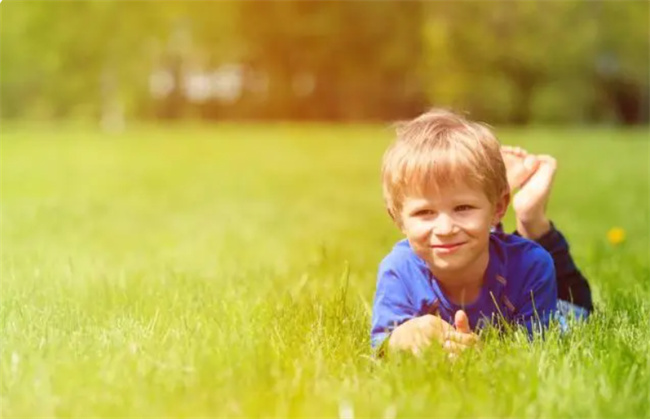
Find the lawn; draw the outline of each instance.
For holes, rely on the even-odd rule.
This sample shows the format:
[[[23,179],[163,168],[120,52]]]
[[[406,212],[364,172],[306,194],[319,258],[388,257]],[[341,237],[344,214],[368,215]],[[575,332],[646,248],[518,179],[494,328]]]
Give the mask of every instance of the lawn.
[[[369,350],[369,325],[377,264],[400,237],[382,206],[378,164],[392,134],[386,127],[272,124],[132,126],[122,135],[103,134],[85,126],[4,124],[1,131],[0,375],[1,417],[285,417],[620,417],[650,417],[650,144],[646,130],[582,129],[497,129],[501,141],[557,156],[559,169],[548,213],[569,239],[577,264],[591,281],[598,312],[585,324],[575,325],[568,337],[552,332],[545,341],[528,342],[521,333],[501,338],[488,334],[482,351],[468,353],[452,364],[436,349],[418,359],[397,356],[378,362]],[[615,246],[606,239],[613,226],[625,230],[625,241]]]

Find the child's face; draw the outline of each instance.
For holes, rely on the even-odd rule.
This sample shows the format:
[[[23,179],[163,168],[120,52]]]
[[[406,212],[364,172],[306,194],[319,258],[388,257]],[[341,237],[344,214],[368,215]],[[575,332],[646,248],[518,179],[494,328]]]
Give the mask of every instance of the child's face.
[[[404,199],[401,214],[402,229],[415,253],[425,261],[435,276],[446,276],[463,273],[482,260],[489,252],[488,244],[491,227],[497,224],[504,214],[509,200],[509,195],[505,194],[493,205],[483,190],[471,187],[462,183],[435,190],[434,189],[421,193],[409,193]]]

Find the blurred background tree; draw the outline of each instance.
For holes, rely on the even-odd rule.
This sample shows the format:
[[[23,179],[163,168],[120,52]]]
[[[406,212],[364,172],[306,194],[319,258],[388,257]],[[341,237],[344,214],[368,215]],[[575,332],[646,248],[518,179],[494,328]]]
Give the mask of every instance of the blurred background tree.
[[[517,124],[540,123],[647,123],[649,110],[649,3],[645,1],[575,1],[405,2],[323,1],[107,2],[103,1],[63,2],[6,0],[0,7],[0,101],[2,118],[94,118],[107,127],[118,127],[128,119],[275,119],[345,121],[384,121],[412,116],[429,106],[445,106],[468,111],[475,117],[495,123]]]

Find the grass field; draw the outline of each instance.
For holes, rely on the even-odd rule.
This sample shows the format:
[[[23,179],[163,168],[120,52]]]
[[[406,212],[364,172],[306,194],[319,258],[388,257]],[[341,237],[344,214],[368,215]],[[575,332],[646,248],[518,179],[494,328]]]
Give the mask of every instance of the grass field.
[[[579,266],[590,280],[599,310],[586,325],[576,325],[568,337],[551,333],[546,341],[527,342],[520,333],[506,339],[487,336],[483,351],[465,354],[453,365],[434,349],[419,360],[398,356],[379,363],[369,355],[369,320],[378,263],[400,237],[383,210],[378,176],[380,159],[391,133],[381,126],[243,125],[133,127],[122,136],[106,135],[81,127],[3,125],[1,144],[1,207],[0,380],[2,417],[285,417],[591,417],[650,417],[650,152],[647,132],[602,129],[498,130],[502,142],[556,155],[560,165],[549,213],[568,238]],[[607,232],[611,227],[623,228],[627,239],[617,246],[607,241]]]

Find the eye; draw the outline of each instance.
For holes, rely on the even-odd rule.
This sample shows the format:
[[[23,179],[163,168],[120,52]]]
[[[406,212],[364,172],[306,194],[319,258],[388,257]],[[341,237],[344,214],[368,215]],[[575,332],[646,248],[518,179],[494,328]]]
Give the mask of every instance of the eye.
[[[434,211],[429,209],[421,209],[423,210],[418,210],[413,213],[414,216],[418,217],[422,217],[429,216],[434,214]]]
[[[455,208],[456,211],[461,212],[468,211],[474,209],[474,207],[470,205],[460,205]]]

